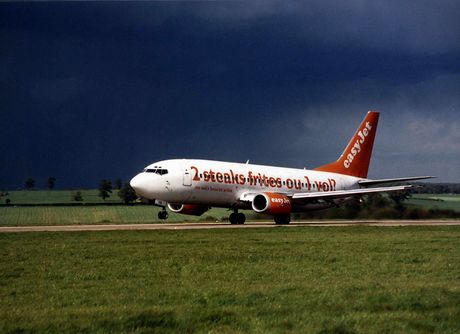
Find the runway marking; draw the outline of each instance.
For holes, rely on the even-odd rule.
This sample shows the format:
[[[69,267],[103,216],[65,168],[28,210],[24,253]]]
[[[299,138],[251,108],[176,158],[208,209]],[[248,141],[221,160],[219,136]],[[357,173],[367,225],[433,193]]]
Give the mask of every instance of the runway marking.
[[[233,225],[229,223],[182,223],[128,224],[98,225],[71,225],[49,226],[14,226],[0,227],[0,233],[35,232],[67,232],[90,231],[146,230],[182,230],[205,229],[263,228],[315,227],[324,227],[367,226],[391,227],[404,226],[460,226],[460,220],[425,220],[421,221],[399,220],[385,220],[381,221],[369,220],[363,221],[320,221],[298,222],[293,222],[287,225],[277,225],[272,222],[250,222],[243,225]]]

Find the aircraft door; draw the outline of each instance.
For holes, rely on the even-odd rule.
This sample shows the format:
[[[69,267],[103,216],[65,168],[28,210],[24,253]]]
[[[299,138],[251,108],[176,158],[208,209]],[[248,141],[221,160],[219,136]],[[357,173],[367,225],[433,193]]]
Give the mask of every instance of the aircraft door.
[[[183,185],[186,186],[191,186],[192,184],[192,177],[191,172],[189,168],[185,167],[184,169],[183,178]]]

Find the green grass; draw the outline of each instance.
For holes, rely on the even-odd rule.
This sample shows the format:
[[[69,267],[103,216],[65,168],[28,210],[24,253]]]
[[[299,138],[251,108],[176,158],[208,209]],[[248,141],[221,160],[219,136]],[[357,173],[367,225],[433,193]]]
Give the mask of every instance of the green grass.
[[[5,203],[6,198],[11,199],[11,205],[5,206],[0,206],[0,226],[58,225],[77,224],[99,224],[142,223],[165,222],[156,218],[160,208],[152,205],[103,205],[108,204],[121,203],[116,190],[105,202],[100,198],[97,190],[82,190],[83,204],[100,204],[98,205],[65,205],[69,204],[77,204],[72,199],[72,194],[76,191],[64,190],[35,190],[33,191],[10,191],[7,197],[1,199],[1,203]],[[227,220],[230,213],[229,209],[213,208],[201,216],[182,215],[169,212],[168,222],[187,222],[206,221]],[[247,217],[251,218],[257,215],[251,211],[245,211]],[[60,204],[56,206],[50,205],[40,206],[33,206],[33,204]],[[31,206],[20,206],[21,204]]]
[[[161,333],[384,333],[460,333],[460,227],[424,227],[388,228],[352,227],[348,228],[290,228],[202,231],[140,231],[0,234],[0,333],[50,332],[97,333],[108,332]]]
[[[460,212],[460,195],[448,194],[414,194],[411,199],[407,200],[405,203],[412,205],[420,206],[429,209],[454,210]]]
[[[9,195],[1,200],[1,204],[5,203],[6,198],[10,199],[12,205],[29,204],[72,204],[79,203],[73,200],[73,195],[79,190],[32,190],[28,191],[22,190],[17,191],[8,191]],[[80,190],[83,200],[81,203],[121,203],[121,201],[117,194],[119,190],[113,190],[112,194],[105,201],[100,197],[98,195],[98,189],[93,189],[91,190]]]
[[[121,205],[101,205],[105,203],[120,203],[116,190],[106,202],[99,198],[97,190],[82,190],[84,204],[102,204],[100,205],[76,206],[64,204],[76,203],[72,199],[72,191],[53,190],[55,191],[10,191],[8,197],[13,205],[5,206],[0,206],[0,226],[49,225],[82,224],[113,223],[146,223],[159,222],[157,217],[158,207],[142,205],[129,206]],[[410,206],[414,205],[428,209],[448,209],[460,212],[460,195],[420,195],[416,194],[406,202]],[[227,219],[230,212],[226,209],[213,208],[200,217],[175,214],[170,211],[168,222],[179,222],[188,221],[192,222],[205,220],[210,221]],[[248,220],[261,219],[273,219],[258,215],[251,211],[245,211]],[[15,204],[62,204],[59,206],[35,206],[15,207]],[[333,209],[321,212],[333,213]],[[5,198],[1,198],[0,202],[4,204]]]
[[[155,206],[147,205],[123,206],[125,205],[107,206],[99,205],[101,206],[60,206],[16,207],[12,206],[4,207],[0,207],[0,226],[19,226],[42,225],[94,224],[144,223],[163,222],[157,218],[157,214],[160,208]],[[227,209],[213,208],[201,216],[195,216],[176,214],[169,211],[169,219],[165,222],[181,222],[188,221],[192,222],[201,221],[214,221],[223,219],[227,219],[230,213]],[[248,218],[255,214],[248,211]]]

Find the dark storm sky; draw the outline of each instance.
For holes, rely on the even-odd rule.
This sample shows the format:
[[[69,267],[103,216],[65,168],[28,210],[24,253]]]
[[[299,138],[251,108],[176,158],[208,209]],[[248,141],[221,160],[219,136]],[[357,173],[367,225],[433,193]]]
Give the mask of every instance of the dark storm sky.
[[[312,168],[336,159],[368,110],[380,110],[381,117],[369,176],[375,178],[415,175],[436,175],[441,182],[460,182],[460,2],[456,1],[334,1],[244,1],[240,2],[60,2],[0,3],[0,188],[13,189],[21,187],[27,177],[36,178],[38,187],[43,187],[48,176],[56,176],[58,187],[95,187],[101,178],[128,180],[148,163],[169,158],[201,158],[286,166]]]

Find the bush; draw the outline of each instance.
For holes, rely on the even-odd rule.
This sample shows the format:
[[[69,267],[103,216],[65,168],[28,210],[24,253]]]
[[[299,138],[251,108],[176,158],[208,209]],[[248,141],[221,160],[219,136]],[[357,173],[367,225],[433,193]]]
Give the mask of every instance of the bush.
[[[371,213],[370,218],[381,219],[397,219],[401,217],[400,211],[396,209],[393,207],[387,207],[382,209],[376,210],[375,211]]]
[[[82,202],[83,200],[82,194],[81,191],[77,191],[73,194],[72,195],[72,200],[79,202]]]
[[[430,218],[430,215],[428,210],[421,208],[407,208],[404,213],[403,216],[404,219],[414,219],[412,220],[426,219]]]

